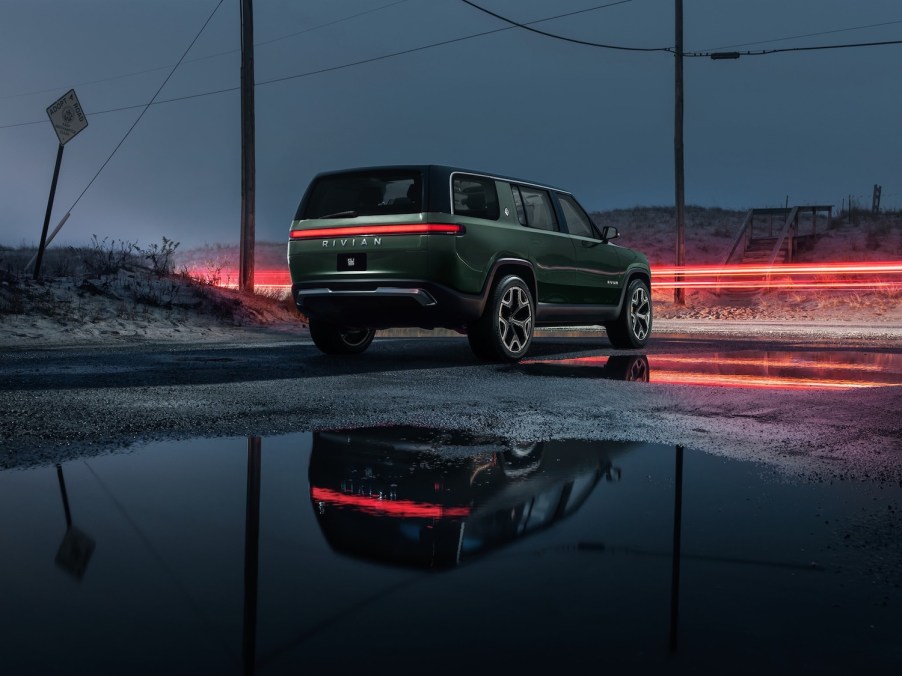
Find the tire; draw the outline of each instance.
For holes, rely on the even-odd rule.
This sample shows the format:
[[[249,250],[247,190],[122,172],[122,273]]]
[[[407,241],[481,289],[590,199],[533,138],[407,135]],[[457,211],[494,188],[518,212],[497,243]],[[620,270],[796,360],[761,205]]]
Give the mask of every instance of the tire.
[[[613,346],[618,349],[637,349],[645,346],[651,333],[652,325],[652,307],[650,293],[647,285],[642,279],[633,279],[628,286],[623,308],[618,319],[605,325],[609,339]]]
[[[529,287],[520,277],[510,275],[505,277],[494,287],[482,316],[468,327],[468,339],[472,350],[479,358],[494,361],[516,362],[526,354],[530,346],[534,330],[535,304]]]
[[[375,329],[352,329],[338,326],[329,322],[317,320],[311,318],[308,323],[311,337],[315,345],[323,352],[327,354],[342,355],[359,354],[366,350],[371,343],[375,335]]]

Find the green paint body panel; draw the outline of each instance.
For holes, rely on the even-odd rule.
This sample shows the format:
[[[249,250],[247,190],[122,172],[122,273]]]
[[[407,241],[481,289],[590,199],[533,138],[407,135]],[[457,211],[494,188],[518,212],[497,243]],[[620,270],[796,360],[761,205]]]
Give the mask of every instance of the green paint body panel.
[[[332,218],[298,219],[292,221],[291,232],[315,229],[326,231],[315,239],[290,239],[288,246],[288,261],[295,297],[302,311],[315,314],[325,301],[315,304],[298,291],[359,289],[365,292],[385,288],[428,286],[461,297],[465,310],[455,306],[444,322],[442,308],[421,308],[411,301],[409,321],[401,310],[383,323],[393,326],[456,326],[477,319],[497,275],[515,271],[532,287],[538,307],[537,324],[604,323],[619,314],[625,288],[633,275],[641,276],[650,284],[650,270],[643,254],[594,238],[527,227],[519,222],[510,184],[520,181],[441,167],[418,167],[423,171],[427,203],[433,207],[444,199],[440,209],[413,213]],[[450,181],[457,173],[493,180],[498,199],[498,220],[456,214],[450,206]],[[464,227],[464,234],[379,234],[364,236],[329,236],[328,229],[365,226],[363,230],[394,224],[456,224]],[[357,258],[364,253],[366,270],[339,270],[341,258]],[[359,298],[349,302],[348,312],[369,315]],[[543,322],[543,310],[556,308],[553,318]],[[585,312],[598,307],[596,322]],[[381,299],[372,299],[374,310],[384,303]],[[353,316],[346,317],[345,324],[356,325]],[[565,311],[568,306],[576,306],[572,317]],[[543,187],[551,195],[565,192]],[[331,302],[336,307],[345,302],[343,298]],[[303,214],[303,200],[298,215]],[[333,320],[344,315],[331,315]]]

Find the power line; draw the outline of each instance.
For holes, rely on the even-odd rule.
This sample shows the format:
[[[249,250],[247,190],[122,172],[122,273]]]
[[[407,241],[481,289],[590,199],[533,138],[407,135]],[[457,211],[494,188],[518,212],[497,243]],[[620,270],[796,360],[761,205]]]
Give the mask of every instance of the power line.
[[[889,40],[871,42],[838,44],[801,47],[791,47],[766,50],[721,52],[714,51],[692,52],[686,52],[682,55],[688,57],[709,57],[713,59],[739,58],[741,56],[759,56],[782,53],[829,50],[896,45],[902,44],[902,40]]]
[[[193,39],[151,99],[145,106],[137,118],[98,170],[91,180],[69,208],[68,211],[71,212],[107,165],[140,121],[146,112],[172,76],[196,42],[214,16],[224,0],[220,0],[217,4]]]
[[[820,36],[839,33],[885,26],[898,24],[902,23],[902,19],[878,23],[810,33],[788,36],[766,40],[713,47],[700,51],[708,52],[752,46],[788,40]]]
[[[487,9],[468,0],[460,0],[464,3],[511,25],[543,36],[576,44],[606,49],[636,52],[674,52],[673,47],[660,47],[652,48],[634,47],[593,42],[576,39],[532,28],[529,24],[536,22],[519,23]],[[630,0],[617,0],[601,7],[610,7],[632,1]]]
[[[327,67],[302,73],[255,82],[256,86],[260,86],[332,72],[361,65],[451,44],[506,31],[522,26],[528,26],[596,10],[632,0],[620,0],[619,2],[603,4],[581,10],[556,15],[521,24],[516,24],[425,45],[335,66]],[[147,104],[139,104],[89,112],[87,114],[93,116],[141,108],[147,105],[157,105],[230,92],[240,90],[236,86],[161,100],[157,101],[153,100]],[[12,128],[45,123],[45,119],[4,125],[0,125],[0,129]]]
[[[393,2],[363,11],[338,19],[274,38],[254,43],[256,47],[281,41],[320,29],[341,23],[397,5],[411,0],[396,0]],[[83,86],[103,83],[159,71],[173,67],[169,65],[140,70],[99,79],[77,83],[73,87]],[[63,87],[56,87],[45,89],[2,96],[0,96],[0,100],[6,100],[57,91]],[[232,49],[186,60],[182,63],[195,63],[239,52],[239,49]]]
[[[511,24],[505,27],[481,32],[339,65],[256,82],[257,87],[332,72],[387,59],[506,31],[516,28],[523,28],[552,38],[589,46],[630,51],[674,52],[674,48],[643,48],[609,45],[578,40],[533,29],[532,25],[629,2],[632,0],[622,0],[528,22],[520,23],[501,17],[466,0],[461,1]],[[741,56],[757,56],[778,53],[878,46],[902,44],[902,40],[773,49],[765,50],[726,53],[719,58],[737,58]],[[160,100],[151,99],[151,102],[89,112],[93,116],[136,109],[149,106],[175,102],[236,91],[240,87],[230,87]],[[0,125],[0,129],[21,127],[45,123],[46,119]],[[717,57],[718,52],[711,50],[706,51],[684,52],[685,57]],[[878,25],[887,25],[894,22],[886,22]],[[376,11],[378,7],[365,13]],[[857,28],[851,28],[839,30],[853,30]]]

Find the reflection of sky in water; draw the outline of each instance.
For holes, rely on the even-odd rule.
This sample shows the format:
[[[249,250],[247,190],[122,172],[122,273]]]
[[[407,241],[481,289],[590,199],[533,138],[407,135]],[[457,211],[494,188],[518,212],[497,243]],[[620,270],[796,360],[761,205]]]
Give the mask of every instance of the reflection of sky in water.
[[[535,516],[550,526],[504,540],[465,564],[437,572],[340,554],[327,543],[311,495],[312,434],[262,439],[260,455],[259,545],[256,576],[246,577],[249,453],[247,438],[156,443],[127,452],[65,463],[62,467],[72,526],[95,544],[80,578],[55,559],[69,529],[55,467],[0,472],[0,582],[3,673],[241,673],[244,640],[256,647],[256,672],[346,672],[361,665],[377,673],[450,673],[481,668],[529,673],[587,665],[720,670],[724,664],[840,672],[855,668],[887,669],[902,660],[899,578],[899,490],[849,482],[811,484],[768,480],[762,467],[686,450],[683,472],[679,653],[668,657],[674,507],[675,457],[672,446],[606,443],[545,447],[542,458],[591,468],[600,456],[611,458],[612,477],[556,471],[525,460],[509,475],[482,470],[470,485],[472,462],[482,468],[495,450],[485,440],[471,453],[459,445],[444,455],[441,446],[395,453],[388,444],[368,466],[373,483],[387,472],[410,473],[410,452],[427,488],[437,484],[453,491],[429,504],[452,504],[495,516],[535,498]],[[409,539],[444,521],[389,514]],[[584,498],[565,518],[551,518],[567,490]],[[462,549],[483,546],[490,531],[463,530]],[[397,501],[424,502],[396,480]],[[528,460],[535,448],[519,445],[516,454]],[[348,536],[366,541],[366,530],[352,530]],[[251,589],[256,618],[244,604]]]
[[[890,353],[790,351],[739,351],[737,352],[683,355],[677,354],[648,354],[646,363],[648,371],[647,377],[621,379],[692,385],[776,389],[846,389],[902,385],[902,354]],[[619,355],[614,357],[595,356],[555,360],[527,360],[521,363],[526,367],[542,365],[560,370],[553,375],[564,375],[563,367],[574,368],[573,375],[578,375],[576,369],[586,369],[585,378],[595,376],[617,378],[617,375],[603,375],[599,370],[590,375],[588,370],[605,367],[612,360],[626,358]],[[541,370],[536,368],[535,373],[541,375]]]

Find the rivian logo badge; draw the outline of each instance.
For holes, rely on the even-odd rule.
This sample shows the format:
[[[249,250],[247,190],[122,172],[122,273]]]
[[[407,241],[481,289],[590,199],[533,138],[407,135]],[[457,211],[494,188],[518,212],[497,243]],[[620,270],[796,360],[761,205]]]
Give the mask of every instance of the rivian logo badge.
[[[382,242],[382,237],[360,237],[356,238],[346,238],[326,240],[322,240],[322,248],[348,247],[353,247],[357,246],[362,247],[381,246]]]

